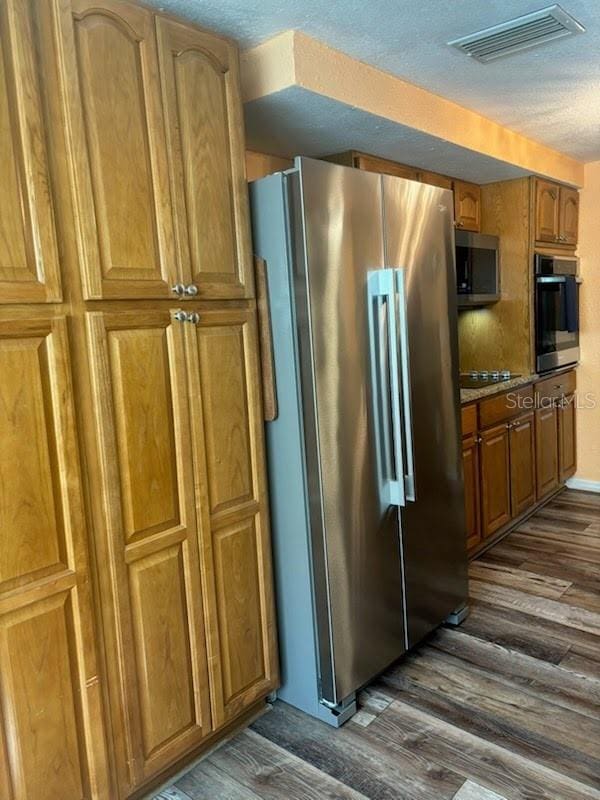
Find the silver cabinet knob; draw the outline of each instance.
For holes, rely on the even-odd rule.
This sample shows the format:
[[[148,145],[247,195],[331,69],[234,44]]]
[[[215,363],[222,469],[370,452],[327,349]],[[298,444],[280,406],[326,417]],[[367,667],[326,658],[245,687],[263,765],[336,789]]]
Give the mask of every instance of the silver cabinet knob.
[[[194,284],[190,284],[185,287],[184,291],[187,296],[196,296],[198,293],[198,287]]]
[[[174,319],[180,322],[187,322],[191,323],[196,324],[200,321],[200,316],[198,312],[192,312],[190,313],[183,310],[178,310],[174,315]]]
[[[179,297],[183,296],[186,290],[186,288],[183,284],[179,283],[177,284],[176,284],[171,287],[171,291]]]

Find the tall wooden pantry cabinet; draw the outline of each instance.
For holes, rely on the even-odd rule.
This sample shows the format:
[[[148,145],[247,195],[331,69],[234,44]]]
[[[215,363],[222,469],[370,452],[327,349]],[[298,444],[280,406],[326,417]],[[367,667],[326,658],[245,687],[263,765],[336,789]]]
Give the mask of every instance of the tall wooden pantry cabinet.
[[[237,53],[231,42],[122,0],[5,0],[0,7],[0,511],[0,796],[9,800],[105,800],[139,797],[230,728],[250,718],[278,682],[259,373],[257,323],[252,272]]]

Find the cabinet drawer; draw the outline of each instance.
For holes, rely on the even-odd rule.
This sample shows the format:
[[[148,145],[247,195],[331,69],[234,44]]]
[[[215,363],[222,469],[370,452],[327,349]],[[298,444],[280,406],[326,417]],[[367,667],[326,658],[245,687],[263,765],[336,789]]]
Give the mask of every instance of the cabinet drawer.
[[[461,419],[462,435],[465,436],[475,433],[477,430],[477,406],[475,402],[474,404],[463,406],[461,410]]]
[[[539,382],[535,385],[536,399],[537,404],[544,399],[553,398],[560,398],[566,395],[573,393],[576,387],[576,372],[573,370],[568,372],[545,379]]]
[[[533,407],[533,386],[525,386],[489,398],[481,401],[479,405],[479,415],[480,427],[484,428],[519,415]]]

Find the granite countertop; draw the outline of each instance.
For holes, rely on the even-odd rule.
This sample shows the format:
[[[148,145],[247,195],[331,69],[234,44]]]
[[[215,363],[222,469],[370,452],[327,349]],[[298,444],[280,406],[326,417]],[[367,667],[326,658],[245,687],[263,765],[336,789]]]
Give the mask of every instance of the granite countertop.
[[[460,389],[461,406],[485,397],[508,391],[517,387],[531,383],[539,380],[538,374],[524,375],[483,387],[479,388],[465,389]]]

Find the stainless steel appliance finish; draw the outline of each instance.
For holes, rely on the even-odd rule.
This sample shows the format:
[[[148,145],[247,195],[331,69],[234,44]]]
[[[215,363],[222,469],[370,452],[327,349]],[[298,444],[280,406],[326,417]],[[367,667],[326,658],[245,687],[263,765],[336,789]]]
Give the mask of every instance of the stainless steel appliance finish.
[[[500,286],[499,238],[496,236],[459,230],[455,231],[456,285],[458,308],[464,308],[485,306],[496,302],[501,299]]]
[[[465,599],[467,583],[459,389],[456,377],[459,371],[455,282],[453,263],[452,196],[448,190],[385,176],[383,180],[386,264],[397,265],[405,274],[406,294],[400,314],[406,316],[410,368],[405,405],[410,401],[412,421],[412,446],[414,450],[414,495],[400,511],[405,567],[404,571],[407,617],[408,647],[415,645]]]
[[[577,363],[579,359],[579,285],[582,280],[578,277],[579,261],[575,256],[550,256],[538,253],[535,257],[535,305],[536,371],[541,373]]]
[[[282,664],[281,698],[333,724],[340,724],[352,711],[355,692],[467,601],[466,551],[460,446],[458,374],[451,192],[437,188],[299,157],[293,169],[251,184],[255,252],[267,262],[280,417],[266,427]]]

